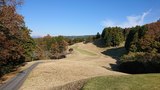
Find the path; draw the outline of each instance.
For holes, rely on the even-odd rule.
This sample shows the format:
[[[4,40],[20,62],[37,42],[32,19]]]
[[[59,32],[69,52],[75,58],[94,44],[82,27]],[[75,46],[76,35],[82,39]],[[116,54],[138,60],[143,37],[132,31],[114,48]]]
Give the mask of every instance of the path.
[[[42,62],[37,62],[35,63],[27,69],[23,71],[16,75],[16,77],[12,78],[12,79],[5,83],[0,86],[0,90],[18,90],[26,79],[30,72],[40,63]]]

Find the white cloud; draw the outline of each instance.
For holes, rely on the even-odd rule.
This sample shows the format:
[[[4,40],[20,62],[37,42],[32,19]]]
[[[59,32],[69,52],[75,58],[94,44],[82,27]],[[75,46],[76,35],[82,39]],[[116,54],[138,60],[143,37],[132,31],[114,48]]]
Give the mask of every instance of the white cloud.
[[[126,17],[127,21],[120,23],[116,23],[115,21],[111,20],[107,20],[103,21],[103,26],[107,27],[111,27],[118,26],[124,28],[137,26],[135,25],[143,25],[144,23],[144,18],[152,11],[150,10],[146,12],[145,11],[142,15],[132,16],[128,16]]]
[[[103,21],[103,26],[108,27],[114,27],[115,25],[115,23],[114,22],[110,20],[105,20],[107,21]]]

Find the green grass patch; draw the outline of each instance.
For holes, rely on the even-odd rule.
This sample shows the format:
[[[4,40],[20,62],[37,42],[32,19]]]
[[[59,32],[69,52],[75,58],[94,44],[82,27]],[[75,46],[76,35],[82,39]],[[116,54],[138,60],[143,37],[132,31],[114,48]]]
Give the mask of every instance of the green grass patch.
[[[141,75],[133,75],[117,76],[106,76],[98,77],[91,79],[86,83],[82,89],[83,90],[159,90],[160,88],[160,74],[145,74]]]
[[[98,55],[92,52],[86,51],[88,50],[81,49],[75,46],[76,47],[72,47],[75,49],[79,52],[83,54],[93,56]]]

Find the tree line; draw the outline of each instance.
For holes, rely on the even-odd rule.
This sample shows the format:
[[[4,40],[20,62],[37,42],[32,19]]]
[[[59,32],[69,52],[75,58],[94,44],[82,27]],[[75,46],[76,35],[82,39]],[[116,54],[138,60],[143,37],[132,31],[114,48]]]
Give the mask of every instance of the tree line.
[[[49,35],[45,36],[46,37],[38,38],[34,39],[30,36],[31,30],[27,28],[27,27],[25,24],[24,17],[21,15],[17,13],[17,7],[18,7],[23,4],[22,0],[0,0],[0,80],[3,75],[12,71],[17,70],[18,67],[25,64],[25,62],[42,59],[56,59],[63,58],[65,57],[68,44],[73,44],[78,41],[65,38],[62,36],[53,37]]]
[[[67,53],[66,51],[68,47],[68,43],[69,41],[67,42],[68,39],[63,37],[64,36],[51,37],[53,36],[48,35],[46,36],[45,36],[41,38],[35,38],[34,40],[36,44],[36,47],[33,54],[33,58],[34,60],[51,59],[56,59],[65,58]]]
[[[86,43],[91,42],[94,40],[95,36],[91,35],[83,36],[51,36],[48,34],[49,35],[39,38],[34,38],[34,45],[35,47],[33,51],[32,57],[33,58],[29,60],[37,60],[52,59],[58,59],[65,58],[68,52],[67,52],[69,44],[70,45],[72,45],[76,43],[82,42]],[[73,49],[68,49],[71,50]]]
[[[118,62],[118,67],[120,71],[130,73],[149,73],[160,72],[160,24],[159,19],[158,21],[150,24],[145,24],[147,25],[133,27],[129,28],[125,28],[123,29],[119,27],[106,27],[102,32],[101,36],[100,37],[98,32],[96,36],[100,38],[104,41],[106,46],[118,46],[121,44],[119,43],[125,42],[125,48],[127,52],[124,56],[122,56]]]
[[[142,26],[138,26],[131,28],[130,27],[130,31],[128,35],[125,43],[125,47],[128,52],[128,53],[121,58],[119,66],[119,69],[124,72],[133,73],[153,73],[160,72],[160,22],[158,21],[150,24],[147,24]]]
[[[16,8],[17,6],[21,5],[22,1],[20,0],[0,0],[0,42],[0,77],[6,73],[7,73],[13,70],[26,61],[26,60],[31,59],[33,52],[32,53],[34,46],[34,42],[30,35],[30,29],[28,29],[25,25],[24,19],[23,16],[17,13]]]

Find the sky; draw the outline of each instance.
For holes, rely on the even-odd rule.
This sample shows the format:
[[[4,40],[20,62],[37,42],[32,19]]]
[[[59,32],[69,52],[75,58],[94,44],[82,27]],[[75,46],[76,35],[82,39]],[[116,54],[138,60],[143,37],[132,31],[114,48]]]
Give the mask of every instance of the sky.
[[[67,36],[76,35],[94,35],[98,32],[102,33],[102,30],[106,27],[111,27],[118,26],[123,28],[128,27],[132,27],[138,25],[142,25],[153,22],[157,21],[160,17],[160,0],[24,0],[24,5],[18,9],[19,13],[24,16],[24,19],[27,27],[32,30],[31,36],[44,36],[48,34],[53,35],[51,36],[63,35]]]

